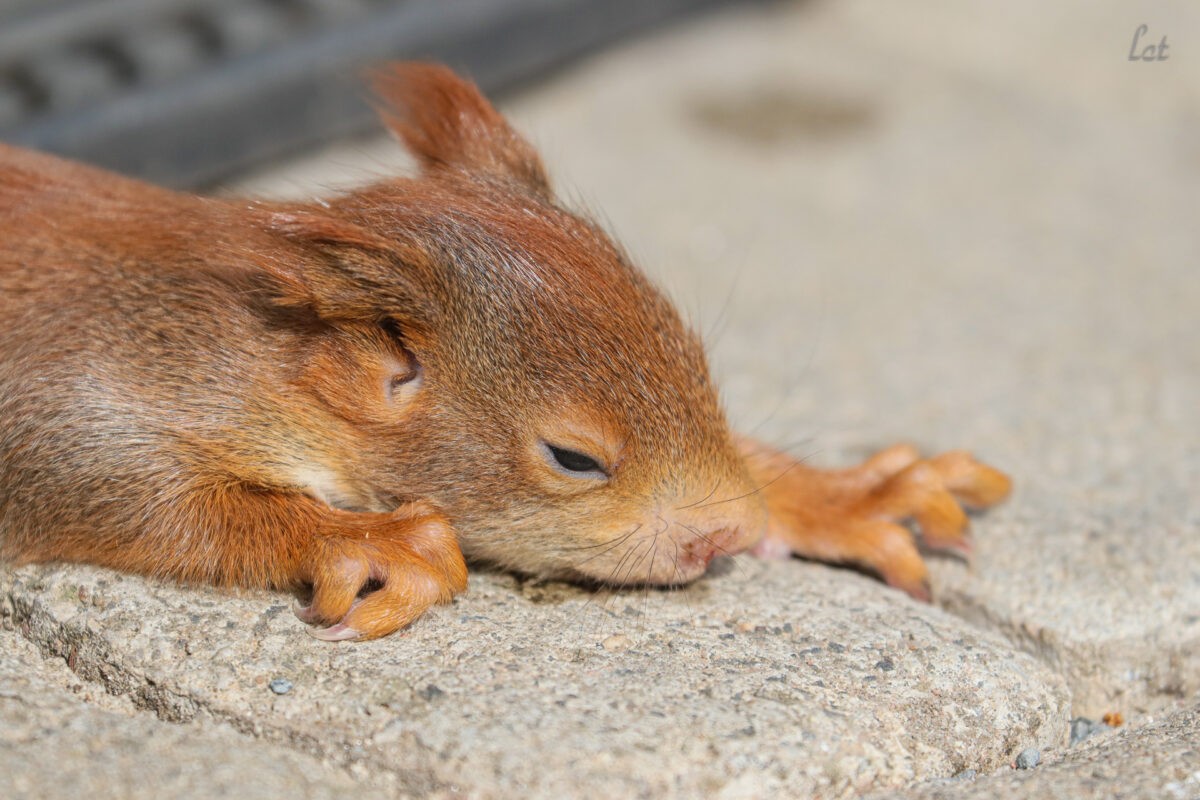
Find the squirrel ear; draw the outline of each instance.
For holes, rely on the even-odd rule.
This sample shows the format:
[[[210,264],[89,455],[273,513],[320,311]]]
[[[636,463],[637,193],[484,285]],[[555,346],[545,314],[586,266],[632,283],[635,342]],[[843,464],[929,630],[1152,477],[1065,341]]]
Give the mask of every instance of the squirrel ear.
[[[430,310],[409,276],[429,259],[428,253],[418,247],[382,237],[352,222],[304,210],[277,210],[264,213],[263,227],[300,250],[258,258],[258,267],[272,279],[278,305],[308,308],[327,321],[376,321],[400,314],[417,324]]]
[[[448,168],[458,168],[495,177],[512,179],[540,194],[549,195],[549,183],[539,157],[532,147],[512,129],[504,118],[487,100],[475,85],[442,65],[419,62],[398,62],[370,72],[373,90],[382,102],[378,111],[388,128],[399,137],[427,171]]]

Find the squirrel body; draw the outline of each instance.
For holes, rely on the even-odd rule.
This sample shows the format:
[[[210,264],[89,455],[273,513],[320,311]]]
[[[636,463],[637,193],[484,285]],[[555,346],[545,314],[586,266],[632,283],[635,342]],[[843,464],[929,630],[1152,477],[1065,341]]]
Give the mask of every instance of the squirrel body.
[[[0,144],[0,557],[15,562],[67,560],[185,581],[309,591],[312,599],[296,612],[321,639],[369,638],[392,632],[466,587],[465,556],[530,574],[617,584],[678,584],[700,576],[714,556],[749,550],[857,563],[917,597],[928,597],[924,565],[902,520],[915,519],[932,548],[967,551],[962,505],[990,506],[1009,492],[1005,476],[959,452],[923,460],[908,446],[893,447],[858,468],[824,473],[729,430],[697,339],[668,301],[597,226],[557,204],[537,156],[471,84],[439,65],[398,64],[375,75],[387,125],[416,156],[422,171],[307,205],[218,199],[173,192],[53,157]]]

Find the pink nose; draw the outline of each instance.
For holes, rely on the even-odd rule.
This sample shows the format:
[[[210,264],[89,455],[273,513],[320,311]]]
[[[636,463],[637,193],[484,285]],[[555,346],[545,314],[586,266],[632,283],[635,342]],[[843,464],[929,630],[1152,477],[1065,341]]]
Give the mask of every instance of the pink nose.
[[[721,555],[730,556],[743,552],[754,544],[753,537],[745,535],[741,529],[727,527],[712,531],[698,533],[685,547],[688,556],[695,561],[703,564],[706,568],[714,558]]]

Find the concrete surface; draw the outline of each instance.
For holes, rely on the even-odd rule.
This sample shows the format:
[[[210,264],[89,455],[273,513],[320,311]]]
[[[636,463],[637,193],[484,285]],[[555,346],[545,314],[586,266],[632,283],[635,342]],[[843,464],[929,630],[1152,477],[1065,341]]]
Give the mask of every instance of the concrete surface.
[[[916,777],[999,767],[1025,746],[1057,746],[1066,727],[1068,693],[1062,680],[1031,656],[1011,649],[1005,640],[939,611],[879,589],[872,580],[811,565],[747,561],[685,591],[596,596],[566,584],[523,585],[508,575],[475,575],[469,594],[393,638],[358,646],[332,647],[304,635],[280,598],[260,592],[239,597],[171,589],[94,569],[18,569],[4,588],[25,637],[70,662],[76,672],[168,720],[217,719],[260,739],[284,743],[334,761],[389,775],[414,795],[438,787],[499,796],[755,796],[777,792],[792,796],[899,784]],[[292,681],[293,689],[281,697],[268,688],[275,677]]]
[[[82,748],[71,737],[184,742],[270,782],[262,762],[296,763],[282,775],[315,796],[349,781],[362,792],[482,796],[855,796],[1200,797],[1197,703],[1200,699],[1200,235],[1195,227],[1200,185],[1200,8],[1190,2],[1105,2],[969,4],[925,0],[896,7],[862,1],[739,8],[602,55],[504,104],[542,150],[565,196],[598,212],[706,331],[732,416],[742,426],[824,464],[844,463],[901,438],[931,450],[966,446],[1015,475],[1018,490],[1010,504],[977,520],[974,564],[934,561],[939,608],[922,607],[856,574],[798,562],[765,565],[742,558],[685,592],[591,596],[570,586],[525,584],[507,575],[475,574],[469,594],[395,638],[344,648],[309,641],[278,595],[183,590],[85,568],[44,567],[2,571],[0,721],[23,734],[0,750],[0,768],[23,796],[124,796],[106,770],[110,755]],[[346,143],[316,158],[248,179],[239,189],[302,196],[389,173],[405,162],[393,145],[383,140]],[[1121,712],[1127,730],[1067,748],[1069,718]],[[1143,22],[1172,45],[1167,62],[1129,62],[1133,32]],[[83,777],[67,789],[43,780],[46,762],[62,763]],[[1007,767],[1023,748],[1040,748],[1042,765],[1016,774]],[[48,656],[8,670],[10,644]],[[59,675],[64,659],[75,675],[21,684],[25,673]],[[70,729],[61,721],[69,700],[83,722]],[[275,676],[294,682],[286,696],[267,688]],[[54,686],[73,681],[85,690],[61,698]],[[219,779],[191,796],[221,796]],[[170,773],[147,773],[173,793]],[[46,694],[45,707],[12,698]],[[972,769],[976,780],[944,781]]]
[[[0,721],[0,798],[71,797],[160,798],[164,797],[249,798],[303,797],[317,799],[341,797],[350,792],[367,799],[390,795],[295,749],[249,739],[226,724],[196,719],[184,727],[142,712],[128,694],[108,695],[106,687],[74,675],[62,658],[42,656],[32,642],[8,630],[0,632]]]
[[[984,777],[967,775],[931,782],[899,796],[896,792],[871,793],[872,800],[902,796],[911,800],[1025,800],[1124,800],[1128,798],[1157,798],[1161,800],[1194,800],[1200,796],[1200,707],[1194,706],[1165,715],[1160,719],[1149,720],[1141,728],[1125,730],[1085,744],[1066,752],[1060,760],[1028,770],[1006,770]]]

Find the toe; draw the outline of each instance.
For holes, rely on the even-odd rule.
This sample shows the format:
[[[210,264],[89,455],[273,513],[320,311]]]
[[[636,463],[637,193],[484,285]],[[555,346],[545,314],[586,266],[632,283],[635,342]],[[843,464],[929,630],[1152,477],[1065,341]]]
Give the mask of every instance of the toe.
[[[370,566],[365,554],[358,552],[345,552],[330,559],[320,561],[314,565],[310,579],[313,587],[313,596],[310,604],[303,609],[301,619],[310,624],[334,624],[347,614],[370,575]]]
[[[932,458],[929,462],[941,475],[945,486],[965,506],[975,509],[983,509],[999,503],[1010,494],[1012,486],[1010,478],[1002,472],[975,459],[966,451],[951,451]]]
[[[467,567],[454,531],[444,516],[435,513],[428,515],[414,525],[405,540],[406,547],[415,555],[427,563],[432,569],[451,589],[454,594],[466,590],[468,578]]]
[[[454,596],[455,590],[428,565],[415,559],[402,563],[394,563],[383,586],[358,600],[336,627],[354,631],[355,638],[368,639],[385,636],[407,626],[434,604],[447,602]]]
[[[919,460],[920,454],[916,447],[910,444],[896,444],[876,453],[861,465],[861,469],[867,470],[876,474],[882,479],[897,473]]]
[[[902,470],[866,499],[864,511],[869,515],[897,522],[908,519],[914,520],[920,529],[923,543],[929,550],[955,552],[967,558],[971,548],[967,537],[968,519],[955,496],[946,488],[941,472],[929,462],[917,462]]]
[[[921,531],[923,545],[930,550],[955,552],[965,558],[971,553],[971,545],[967,534],[968,528],[968,519],[962,508],[954,497],[943,489],[928,491],[922,502],[914,509],[913,517]]]
[[[927,568],[917,548],[911,532],[902,526],[889,522],[876,520],[857,524],[850,533],[856,543],[855,549],[860,554],[853,562],[878,574],[884,582],[907,593],[915,599],[927,602],[931,599]]]

